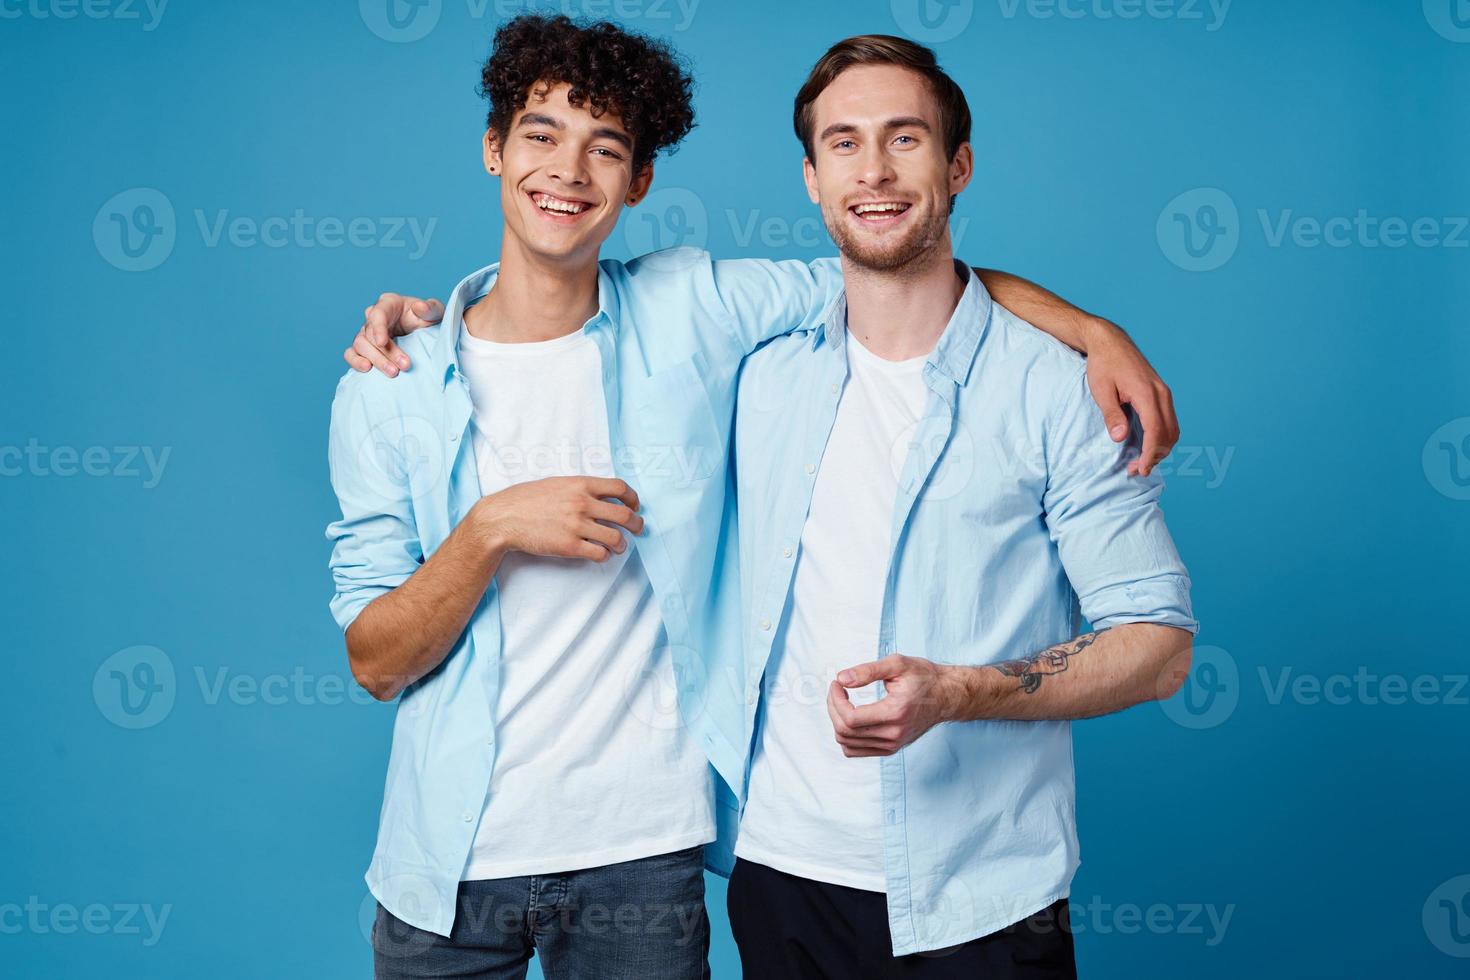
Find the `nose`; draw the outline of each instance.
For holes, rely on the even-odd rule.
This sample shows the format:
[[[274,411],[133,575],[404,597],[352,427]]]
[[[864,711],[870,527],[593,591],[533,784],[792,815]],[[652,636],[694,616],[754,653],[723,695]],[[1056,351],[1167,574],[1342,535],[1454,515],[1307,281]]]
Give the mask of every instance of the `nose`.
[[[576,187],[585,185],[589,179],[585,156],[570,140],[560,145],[549,165],[548,172],[551,177],[569,186]]]
[[[882,146],[869,145],[861,151],[863,155],[859,165],[857,178],[860,184],[869,189],[876,189],[892,181],[896,176],[889,157]]]

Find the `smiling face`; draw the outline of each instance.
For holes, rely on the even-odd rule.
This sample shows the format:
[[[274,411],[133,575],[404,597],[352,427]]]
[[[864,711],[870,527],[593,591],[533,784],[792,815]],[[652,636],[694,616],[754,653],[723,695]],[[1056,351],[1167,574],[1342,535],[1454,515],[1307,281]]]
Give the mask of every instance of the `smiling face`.
[[[962,144],[951,160],[946,151],[937,102],[927,81],[916,72],[897,65],[857,65],[840,72],[813,102],[811,153],[803,165],[810,198],[821,207],[826,225],[844,257],[860,266],[878,271],[894,271],[933,256],[939,249],[947,259],[950,250],[948,220],[951,197],[963,190],[971,178],[973,162],[969,143]]]
[[[573,106],[568,102],[569,84],[533,85],[525,107],[514,114],[505,134],[487,130],[483,141],[486,170],[501,179],[501,203],[508,237],[541,261],[572,265],[595,262],[601,245],[612,232],[623,206],[635,204],[646,194],[652,178],[651,164],[636,174],[633,169],[633,139],[618,116],[610,111],[595,117],[587,105]]]

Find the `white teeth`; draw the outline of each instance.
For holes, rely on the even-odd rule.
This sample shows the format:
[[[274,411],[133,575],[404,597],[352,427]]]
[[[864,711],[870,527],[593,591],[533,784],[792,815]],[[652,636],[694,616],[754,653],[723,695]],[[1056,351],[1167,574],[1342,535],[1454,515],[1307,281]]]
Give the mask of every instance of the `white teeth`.
[[[870,203],[857,205],[854,210],[859,214],[894,212],[900,212],[907,209],[908,205],[897,202],[884,202],[880,203]]]
[[[559,200],[545,195],[534,197],[536,205],[543,210],[557,213],[572,214],[577,214],[587,209],[589,205],[573,202]]]

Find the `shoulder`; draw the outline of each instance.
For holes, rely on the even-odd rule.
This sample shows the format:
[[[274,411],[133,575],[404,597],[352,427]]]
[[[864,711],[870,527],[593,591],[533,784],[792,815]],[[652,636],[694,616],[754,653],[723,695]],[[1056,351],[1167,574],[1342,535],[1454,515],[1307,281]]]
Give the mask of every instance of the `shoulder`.
[[[1085,386],[1086,359],[1080,354],[997,303],[993,303],[987,337],[982,348],[981,367],[994,376],[1008,377],[1023,385],[1028,399],[1040,399],[1057,403],[1068,401],[1081,385]]]
[[[405,409],[423,406],[434,390],[433,382],[441,380],[446,366],[439,348],[439,338],[450,326],[442,324],[419,330],[399,339],[398,345],[410,359],[412,367],[392,378],[375,369],[364,373],[348,368],[339,380],[334,403],[334,413],[350,407],[380,418],[397,414]]]

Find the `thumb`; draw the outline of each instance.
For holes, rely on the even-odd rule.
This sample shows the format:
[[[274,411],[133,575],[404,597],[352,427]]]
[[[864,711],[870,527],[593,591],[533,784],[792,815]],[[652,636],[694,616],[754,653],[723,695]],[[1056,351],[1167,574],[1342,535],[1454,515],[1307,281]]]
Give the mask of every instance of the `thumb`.
[[[444,306],[436,299],[431,299],[425,300],[413,300],[409,305],[402,318],[402,325],[409,330],[415,330],[430,326],[437,323],[443,318]]]
[[[843,687],[852,688],[862,687],[879,680],[895,678],[901,671],[902,658],[895,654],[876,661],[857,665],[840,671],[837,676],[837,680]]]

